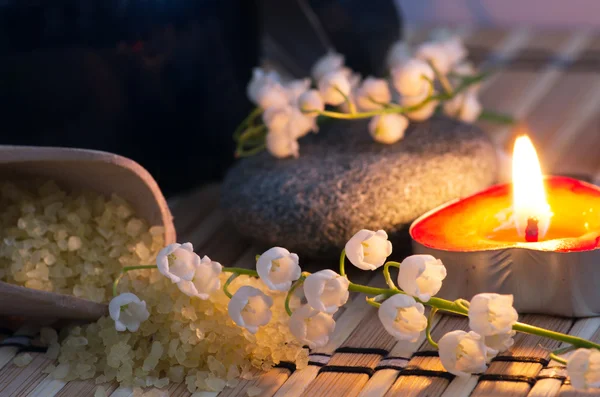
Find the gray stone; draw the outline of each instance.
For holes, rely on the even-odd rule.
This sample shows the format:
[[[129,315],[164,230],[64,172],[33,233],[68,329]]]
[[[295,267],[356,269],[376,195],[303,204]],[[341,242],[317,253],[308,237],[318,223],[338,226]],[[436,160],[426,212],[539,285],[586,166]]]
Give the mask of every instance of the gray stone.
[[[300,142],[300,158],[279,160],[265,153],[239,161],[228,173],[222,189],[222,204],[236,227],[242,234],[269,246],[279,245],[306,256],[319,257],[338,254],[350,237],[360,229],[383,229],[396,238],[406,236],[406,227],[421,214],[452,199],[472,194],[496,182],[497,162],[494,147],[488,138],[479,128],[444,118],[434,118],[424,123],[411,123],[403,140],[391,145],[378,144],[372,140],[367,131],[366,122],[329,121],[320,133],[302,138]]]

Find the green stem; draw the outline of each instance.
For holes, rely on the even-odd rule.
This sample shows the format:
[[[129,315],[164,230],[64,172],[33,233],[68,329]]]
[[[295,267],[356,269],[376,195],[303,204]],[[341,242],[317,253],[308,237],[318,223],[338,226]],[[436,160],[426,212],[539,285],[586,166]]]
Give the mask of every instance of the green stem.
[[[433,62],[429,61],[428,62],[430,66],[433,70],[435,75],[440,82],[442,86],[447,95],[452,96],[453,94],[453,88],[446,76],[439,71],[435,66]]]
[[[345,101],[348,105],[350,113],[350,114],[354,114],[356,113],[356,109],[349,96],[347,95],[336,86],[332,87],[341,95],[343,96]]]
[[[520,332],[544,337],[558,341],[564,342],[574,346],[578,348],[585,348],[596,349],[600,350],[600,344],[598,344],[582,338],[553,331],[518,322],[513,326],[513,330]]]
[[[555,354],[554,353],[550,353],[549,358],[552,360],[556,361],[561,364],[563,365],[567,365],[567,361],[564,359],[559,357]]]
[[[389,288],[394,290],[398,290],[398,289],[391,278],[390,272],[389,271],[389,267],[395,267],[399,269],[401,264],[397,262],[392,261],[388,261],[390,262],[385,263],[383,270],[384,277]]]
[[[479,116],[479,120],[484,120],[493,122],[501,124],[508,124],[506,125],[514,124],[515,122],[514,118],[509,115],[499,113],[484,109]]]
[[[236,273],[239,275],[246,275],[256,277],[258,277],[258,274],[256,270],[242,268],[232,267],[222,267],[222,271],[225,272]]]
[[[245,130],[239,137],[235,153],[236,157],[246,157],[255,154],[264,149],[266,133],[267,133],[267,127],[261,124],[261,125],[251,127]],[[250,143],[255,146],[247,149],[246,144]]]
[[[434,317],[438,310],[437,308],[432,308],[430,312],[427,320],[426,335],[427,340],[435,349],[439,348],[438,344],[432,339],[431,334],[431,330],[433,322]]]
[[[231,275],[226,282],[223,287],[223,292],[224,290],[225,295],[231,299],[233,295],[229,292],[228,288],[229,286],[240,274],[236,273],[232,273]]]
[[[257,116],[258,117],[263,112],[262,108],[258,107],[256,107],[238,126],[234,132],[233,137],[235,141],[239,141],[240,138],[245,127],[251,124]]]
[[[294,292],[299,286],[301,286],[306,278],[310,273],[303,273],[300,278],[293,283],[286,296],[285,303],[285,309],[289,316],[291,316],[293,312],[292,311],[289,305]]]
[[[155,269],[158,267],[155,265],[142,265],[140,266],[135,266],[123,267],[120,274],[117,277],[113,283],[113,296],[117,296],[117,288],[120,281],[125,274],[126,273],[133,270],[151,269]]]
[[[381,306],[381,303],[377,302],[375,299],[375,297],[370,297],[366,296],[365,298],[367,303],[372,306],[378,308]]]
[[[400,291],[394,291],[387,289],[366,286],[350,282],[349,287],[349,292],[358,292],[370,295],[384,295],[388,297],[395,294]]]
[[[341,276],[345,276],[346,275],[345,270],[345,259],[346,255],[345,253],[345,249],[343,249],[340,256],[339,263],[340,274]]]

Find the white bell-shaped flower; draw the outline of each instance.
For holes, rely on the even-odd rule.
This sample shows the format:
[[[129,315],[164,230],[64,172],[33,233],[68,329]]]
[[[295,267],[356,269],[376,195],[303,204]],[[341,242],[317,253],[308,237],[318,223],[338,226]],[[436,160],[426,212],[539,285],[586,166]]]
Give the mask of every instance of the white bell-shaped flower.
[[[265,109],[262,115],[263,121],[267,127],[269,131],[278,132],[282,132],[287,131],[288,125],[290,121],[292,113],[292,106],[287,105],[282,107],[272,107]]]
[[[280,158],[295,157],[299,157],[299,145],[296,139],[292,138],[290,132],[286,130],[284,131],[268,131],[266,138],[266,148],[269,153],[275,157]]]
[[[299,97],[298,102],[298,106],[301,111],[305,114],[309,116],[317,116],[319,111],[320,112],[325,109],[325,105],[322,97],[320,93],[316,89],[312,89],[305,92]]]
[[[426,303],[430,298],[438,293],[447,274],[446,269],[441,260],[437,259],[430,255],[413,255],[404,259],[400,266],[397,280],[399,288],[409,295],[413,296]]]
[[[368,127],[371,137],[377,142],[385,144],[392,144],[397,142],[404,137],[405,131],[409,124],[409,120],[405,117],[399,114],[390,113],[392,114],[383,114],[373,117],[370,121]]]
[[[267,324],[271,320],[272,314],[270,309],[273,303],[272,298],[266,295],[258,289],[250,286],[242,286],[234,294],[228,304],[228,313],[231,318],[238,326],[246,328],[251,333],[256,333],[260,327]]]
[[[431,89],[431,85],[428,80],[433,81],[435,77],[434,71],[429,64],[422,60],[416,59],[412,59],[396,67],[391,71],[393,84],[397,91],[404,97],[424,98]]]
[[[423,331],[427,326],[427,319],[424,313],[424,306],[420,303],[416,302],[414,298],[410,296],[402,294],[395,294],[383,302],[378,310],[378,316],[386,331],[391,335],[398,340],[412,342],[416,342]]]
[[[509,349],[514,343],[514,336],[516,333],[516,331],[512,330],[506,333],[502,333],[484,337],[484,342],[487,347],[496,351],[500,353],[505,351]]]
[[[253,71],[252,77],[247,87],[247,96],[253,103],[258,105],[258,94],[260,89],[264,86],[270,85],[280,82],[280,77],[278,73],[274,71],[267,72],[261,68],[254,68]]]
[[[444,75],[448,73],[453,65],[452,60],[452,56],[449,55],[448,50],[443,42],[431,41],[422,44],[415,49],[415,58],[431,63],[438,71],[440,73]]]
[[[328,342],[335,329],[335,322],[331,314],[324,313],[314,309],[310,305],[306,304],[297,309],[293,312],[289,322],[290,331],[298,340],[312,349],[325,346]]]
[[[388,256],[392,253],[392,245],[388,238],[387,234],[384,230],[372,231],[364,229],[356,233],[345,245],[345,254],[353,265],[363,270],[375,270],[383,265]]]
[[[444,102],[443,107],[444,113],[450,117],[469,123],[474,123],[479,117],[482,111],[482,106],[475,92],[466,91],[457,95],[453,98]]]
[[[318,59],[311,69],[311,75],[315,81],[320,81],[326,74],[342,69],[344,65],[344,56],[340,54],[334,52],[330,52]]]
[[[282,85],[278,83],[274,83],[265,85],[259,88],[257,94],[257,100],[258,104],[261,108],[266,110],[271,107],[283,107],[289,104],[288,93]]]
[[[177,283],[183,280],[188,281],[192,280],[197,266],[201,261],[200,257],[195,252],[194,254],[192,244],[188,242],[183,244],[174,243],[164,248],[158,253],[156,261],[159,272],[168,278],[174,283]]]
[[[446,56],[451,67],[453,67],[463,61],[468,55],[468,51],[460,37],[455,35],[447,38],[441,41],[441,44],[446,52]]]
[[[288,128],[290,136],[294,139],[298,139],[306,135],[312,131],[316,132],[318,129],[315,118],[309,115],[304,114],[301,110],[294,106],[291,111],[291,115]]]
[[[567,361],[567,372],[570,378],[572,386],[576,389],[584,389],[600,387],[600,351],[595,349],[589,349],[579,348],[571,354]]]
[[[349,281],[346,276],[342,276],[335,272],[329,269],[325,269],[309,275],[304,282],[304,292],[307,301],[310,306],[319,311],[331,314],[335,313],[339,307],[343,305],[347,302],[349,295],[348,289],[349,285]]]
[[[318,82],[318,87],[321,95],[325,103],[336,106],[343,104],[346,100],[344,96],[349,97],[351,92],[351,84],[349,79],[347,73],[342,70],[337,70],[326,74]]]
[[[285,89],[287,93],[289,103],[294,106],[297,106],[300,96],[308,90],[309,90],[311,84],[310,79],[306,78],[307,79],[299,79],[293,80],[285,84]]]
[[[299,265],[299,258],[297,254],[291,253],[286,249],[281,247],[273,247],[265,252],[258,258],[256,266],[258,275],[268,288],[272,290],[287,291],[291,286],[292,282],[301,277],[301,269]]]
[[[362,83],[356,92],[355,98],[356,104],[360,110],[366,111],[380,109],[386,104],[391,103],[391,94],[387,80],[371,77],[367,77]]]
[[[513,305],[513,295],[504,295],[493,293],[482,293],[474,296],[471,300],[469,308],[469,326],[475,332],[483,336],[488,336],[511,332],[513,325],[518,321],[518,314]]]
[[[448,372],[461,377],[469,376],[475,373],[481,373],[485,371],[487,367],[487,362],[498,353],[491,350],[484,344],[483,337],[473,331],[467,332],[460,330],[456,330],[446,334],[438,341],[439,349],[439,355],[442,365]]]
[[[128,330],[131,332],[136,332],[139,328],[140,324],[149,318],[149,312],[146,307],[146,302],[140,300],[134,293],[122,293],[112,299],[109,303],[109,315],[115,322],[115,327],[117,331],[123,331]]]
[[[424,121],[430,118],[434,113],[439,102],[437,101],[430,101],[423,105],[422,105],[415,110],[407,112],[406,115],[410,120],[418,122]],[[422,101],[427,95],[419,98],[415,97],[403,97],[401,100],[401,104],[404,106],[414,106],[422,102]]]
[[[195,297],[205,300],[209,298],[210,294],[219,289],[220,289],[220,279],[219,277],[222,271],[222,266],[220,263],[212,261],[208,256],[204,256],[201,261],[196,267],[194,276],[191,281],[183,280],[176,284],[180,290],[188,296]]]

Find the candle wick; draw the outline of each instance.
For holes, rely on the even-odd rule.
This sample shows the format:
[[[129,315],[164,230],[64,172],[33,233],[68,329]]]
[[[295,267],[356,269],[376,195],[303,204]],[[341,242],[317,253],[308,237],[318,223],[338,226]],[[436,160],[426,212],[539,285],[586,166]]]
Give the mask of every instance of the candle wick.
[[[538,225],[538,219],[534,217],[531,217],[527,219],[527,226],[525,232],[525,238],[526,242],[538,242],[538,232],[539,234]]]

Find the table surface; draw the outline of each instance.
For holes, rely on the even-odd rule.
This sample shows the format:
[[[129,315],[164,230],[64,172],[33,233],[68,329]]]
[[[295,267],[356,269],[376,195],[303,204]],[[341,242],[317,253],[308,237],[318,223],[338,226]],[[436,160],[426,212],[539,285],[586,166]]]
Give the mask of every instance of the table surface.
[[[311,366],[294,372],[288,365],[273,369],[252,380],[242,380],[236,388],[223,390],[218,396],[243,396],[251,386],[260,387],[262,396],[359,396],[493,396],[557,396],[594,395],[594,391],[577,393],[566,381],[561,367],[547,368],[548,349],[557,348],[559,344],[532,336],[520,334],[515,339],[515,345],[502,356],[511,358],[494,361],[483,375],[463,379],[455,378],[444,371],[437,356],[428,354],[431,348],[422,340],[411,346],[400,345],[384,331],[377,318],[376,310],[366,304],[362,298],[355,297],[336,313],[336,332],[328,345],[311,355]],[[600,33],[577,31],[550,31],[479,29],[461,29],[475,63],[498,70],[481,88],[484,107],[516,115],[522,122],[517,128],[482,123],[482,127],[500,147],[509,148],[514,137],[526,130],[537,147],[546,173],[577,175],[594,182],[600,181],[600,132]],[[191,241],[198,251],[231,266],[249,267],[254,264],[253,256],[261,250],[235,233],[218,206],[218,186],[213,185],[171,201],[179,241]],[[39,353],[31,353],[35,359],[23,369],[12,364],[13,357],[27,345],[27,338],[9,339],[13,331],[2,328],[7,325],[0,322],[0,396],[92,396],[96,387],[94,381],[77,381],[66,383],[50,379],[40,371],[52,362]],[[526,314],[521,321],[600,341],[600,318],[575,319]],[[440,318],[433,330],[434,340],[450,330],[468,328],[467,320],[447,315]],[[363,272],[350,275],[354,281],[383,287],[381,275]],[[113,383],[103,385],[111,397],[129,396],[132,392]],[[171,385],[168,390],[170,396],[190,396],[185,385]],[[422,41],[429,33],[429,29],[412,30],[411,41]],[[26,327],[16,330],[17,334],[36,333]],[[325,264],[312,263],[309,268],[316,268]],[[1,346],[8,341],[12,346]],[[334,368],[331,372],[322,368]]]

